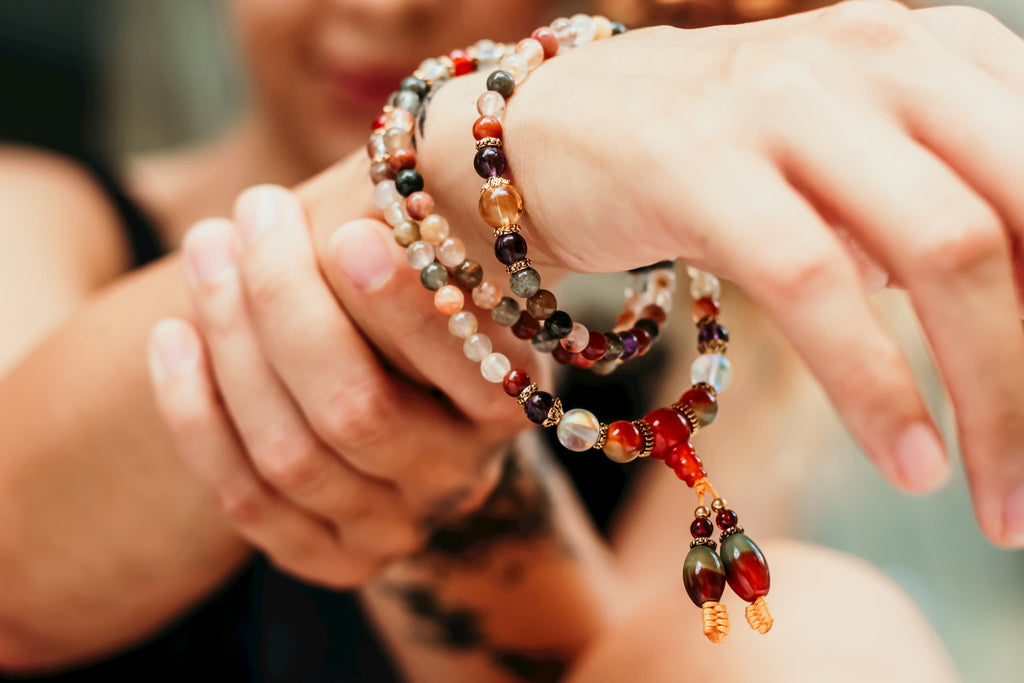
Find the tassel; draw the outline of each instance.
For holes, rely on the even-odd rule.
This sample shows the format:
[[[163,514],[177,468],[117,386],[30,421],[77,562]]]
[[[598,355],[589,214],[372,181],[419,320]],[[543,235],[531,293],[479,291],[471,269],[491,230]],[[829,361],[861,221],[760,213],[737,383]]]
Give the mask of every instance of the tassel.
[[[771,629],[773,625],[773,618],[769,610],[767,602],[763,596],[759,596],[754,602],[750,603],[746,606],[745,613],[747,621],[750,627],[762,634],[768,633]]]
[[[730,626],[730,621],[726,606],[718,602],[709,601],[702,605],[703,623],[703,632],[710,641],[717,644],[723,642],[729,632]]]

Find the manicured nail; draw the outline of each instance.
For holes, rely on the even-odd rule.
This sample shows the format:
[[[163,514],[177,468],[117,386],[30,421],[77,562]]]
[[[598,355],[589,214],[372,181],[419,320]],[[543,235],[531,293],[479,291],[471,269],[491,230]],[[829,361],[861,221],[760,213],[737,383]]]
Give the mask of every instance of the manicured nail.
[[[1004,519],[1006,541],[1012,546],[1024,548],[1024,487],[1022,487],[1008,497],[1005,504]]]
[[[357,220],[343,225],[331,236],[331,248],[343,271],[355,286],[366,291],[374,291],[384,286],[394,272],[395,264],[389,246],[374,229],[375,221]]]
[[[899,437],[896,444],[896,462],[898,471],[904,485],[913,492],[924,493],[933,491],[944,484],[949,475],[944,449],[935,432],[929,425],[918,423],[906,429]]]
[[[185,373],[193,370],[198,364],[200,350],[195,335],[184,320],[166,319],[157,323],[151,331],[149,347],[149,361],[152,374],[158,378]]]
[[[233,225],[225,219],[209,219],[196,225],[187,236],[185,243],[186,263],[194,280],[204,283],[214,283],[233,272],[235,261],[233,242]]]
[[[277,186],[269,185],[262,185],[247,189],[239,197],[236,204],[236,217],[243,242],[250,243],[280,224],[283,215],[282,204],[286,192]]]

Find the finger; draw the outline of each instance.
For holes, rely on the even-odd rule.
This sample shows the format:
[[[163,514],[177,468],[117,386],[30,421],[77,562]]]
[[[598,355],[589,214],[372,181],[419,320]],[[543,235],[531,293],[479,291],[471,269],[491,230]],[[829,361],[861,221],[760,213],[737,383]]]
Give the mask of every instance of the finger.
[[[940,161],[891,122],[842,106],[828,97],[806,98],[801,111],[813,124],[804,125],[785,139],[786,170],[819,202],[828,206],[879,262],[905,284],[934,351],[937,363],[957,415],[961,444],[979,521],[986,534],[996,542],[1010,545],[1022,540],[1003,511],[1013,493],[1024,485],[1024,339],[1014,315],[1015,299],[1005,227],[990,206]]]
[[[295,196],[281,188],[266,186],[246,191],[238,200],[236,212],[243,241],[241,268],[253,325],[275,371],[290,390],[317,435],[361,470],[400,482],[417,501],[447,497],[450,489],[472,484],[478,479],[481,453],[488,442],[502,438],[499,434],[484,435],[450,414],[441,404],[399,381],[383,367],[361,334],[369,335],[374,345],[395,347],[396,329],[389,328],[376,335],[355,327],[320,274],[303,211]],[[403,291],[372,301],[374,316],[384,325],[415,312],[418,303]],[[439,333],[435,328],[414,331],[428,354]],[[364,252],[359,256],[364,264],[380,256]],[[385,282],[393,276],[387,272],[374,276]]]
[[[150,372],[158,406],[184,462],[204,485],[213,492],[225,514],[248,541],[262,550],[284,569],[308,578],[338,586],[356,585],[376,571],[376,565],[340,555],[337,540],[329,526],[280,497],[262,482],[250,466],[231,424],[219,402],[197,331],[185,320],[169,319],[158,323],[152,330],[149,346]]]
[[[948,469],[943,448],[905,359],[875,317],[866,300],[856,269],[836,236],[809,203],[797,194],[782,175],[758,154],[727,155],[720,151],[694,165],[701,170],[684,178],[686,193],[681,199],[696,230],[717,236],[708,242],[710,262],[725,265],[722,275],[736,282],[766,309],[820,382],[850,432],[888,480],[912,492],[931,491],[945,480]]]
[[[419,545],[419,532],[406,517],[404,504],[390,484],[363,476],[329,450],[315,437],[288,393],[268,363],[259,346],[247,313],[234,255],[234,226],[229,220],[217,219],[200,223],[187,234],[183,247],[191,292],[200,325],[209,348],[216,380],[239,434],[259,474],[277,490],[304,509],[334,523],[345,543],[358,551],[384,556],[403,553]],[[361,523],[381,524],[389,520],[394,528],[391,534],[359,534],[355,531]]]

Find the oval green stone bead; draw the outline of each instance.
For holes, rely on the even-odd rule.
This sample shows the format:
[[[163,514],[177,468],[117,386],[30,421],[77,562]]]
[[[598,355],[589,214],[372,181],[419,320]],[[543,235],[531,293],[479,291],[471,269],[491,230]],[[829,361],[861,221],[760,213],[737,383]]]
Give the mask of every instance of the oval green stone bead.
[[[768,566],[763,554],[757,545],[743,533],[735,533],[721,542],[720,552],[729,586],[744,600],[750,602],[768,594],[770,585],[770,576]]]
[[[703,545],[695,545],[689,552],[685,559],[683,567],[683,578],[684,586],[690,599],[699,607],[708,601],[719,602],[725,589],[726,577],[722,562],[716,552],[711,547]]]

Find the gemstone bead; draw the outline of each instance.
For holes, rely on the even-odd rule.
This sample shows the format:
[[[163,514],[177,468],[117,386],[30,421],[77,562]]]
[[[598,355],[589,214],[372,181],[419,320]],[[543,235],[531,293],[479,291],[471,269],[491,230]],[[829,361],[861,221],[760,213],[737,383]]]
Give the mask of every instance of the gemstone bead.
[[[701,517],[699,518],[695,518],[691,524],[690,529],[691,535],[695,538],[708,538],[712,536],[714,532],[714,524],[706,517]]]
[[[385,125],[386,114],[382,113],[375,119],[371,123],[371,128],[373,131],[382,130]]]
[[[502,297],[491,311],[492,320],[501,326],[510,327],[518,321],[521,313],[520,306],[516,300],[509,297]]]
[[[559,341],[552,338],[542,326],[531,340],[533,346],[539,353],[550,353],[560,346]]]
[[[406,148],[401,149],[397,149],[391,153],[388,162],[388,166],[391,171],[396,174],[396,179],[403,170],[409,170],[414,168],[416,164],[416,154],[412,149]]]
[[[517,338],[525,340],[530,339],[538,332],[541,324],[526,312],[522,311],[517,321],[511,327],[513,333]]]
[[[692,310],[692,318],[695,323],[707,318],[712,318],[717,316],[720,311],[718,302],[708,297],[703,297],[694,302]]]
[[[405,91],[399,90],[389,98],[389,104],[395,108],[389,115],[397,111],[410,114],[413,118],[420,111],[421,103],[421,99],[417,94],[410,91]],[[411,130],[411,123],[406,130]]]
[[[589,411],[581,409],[573,409],[565,412],[557,428],[557,437],[562,446],[569,450],[576,452],[581,452],[591,449],[596,444],[600,434],[600,423],[596,416]]]
[[[712,274],[694,269],[691,273],[691,279],[690,292],[692,297],[696,300],[703,298],[710,298],[716,300],[720,299],[721,295],[721,288],[719,280]]]
[[[451,51],[448,55],[453,64],[455,75],[459,76],[467,74],[474,70],[474,63],[472,57],[468,54],[466,50],[460,49],[456,49]]]
[[[458,287],[451,285],[444,285],[435,292],[434,302],[437,309],[442,314],[451,316],[457,313],[462,309],[464,302],[464,296],[462,292]]]
[[[523,200],[519,192],[511,185],[499,185],[486,188],[481,194],[478,206],[480,216],[490,226],[495,228],[508,227],[518,223],[522,215],[524,208]]]
[[[650,425],[654,438],[654,446],[651,456],[658,459],[664,459],[670,450],[678,444],[688,442],[690,435],[690,429],[684,416],[671,408],[659,408],[648,413],[643,419]]]
[[[511,234],[501,235],[496,238],[494,244],[494,253],[499,262],[507,266],[511,265],[527,257],[528,250],[528,246],[526,241],[520,233],[513,233]]]
[[[422,220],[432,213],[434,209],[434,199],[430,194],[421,191],[411,194],[406,200],[406,212],[412,219],[418,221]]]
[[[414,126],[414,117],[408,107],[396,107],[385,115],[385,130],[396,128],[408,131],[412,131]]]
[[[539,273],[530,266],[511,275],[509,280],[510,288],[515,295],[521,298],[525,298],[532,297],[540,290],[541,280]]]
[[[660,307],[653,304],[651,304],[644,307],[640,312],[640,318],[647,318],[653,320],[659,327],[665,325],[667,318],[666,312]]]
[[[416,70],[418,73],[422,74],[425,80],[432,81],[446,77],[448,72],[447,68],[441,61],[436,58],[429,58],[420,63]]]
[[[492,146],[487,146],[477,151],[474,160],[474,169],[480,177],[486,179],[503,175],[507,168],[507,159],[505,154],[501,148]]]
[[[506,105],[505,98],[496,92],[487,91],[480,96],[477,101],[477,110],[480,115],[489,117],[500,118],[504,112]]]
[[[378,183],[387,179],[394,179],[394,175],[390,170],[386,162],[381,162],[371,166],[370,172],[371,182]]]
[[[583,351],[589,343],[590,337],[590,332],[584,325],[574,322],[570,333],[559,341],[565,349],[574,353],[579,353]]]
[[[402,200],[402,196],[398,192],[393,180],[385,180],[375,185],[374,192],[375,204],[382,210],[386,209],[395,202]]]
[[[679,402],[689,406],[693,411],[696,416],[701,427],[707,426],[715,420],[718,411],[717,398],[708,390],[701,387],[693,387],[682,395]]]
[[[486,83],[487,89],[496,93],[506,99],[512,96],[515,90],[516,80],[512,74],[503,70],[498,70],[491,73],[488,77]]]
[[[559,310],[555,310],[547,319],[544,323],[545,329],[551,338],[560,340],[566,336],[572,331],[573,323],[570,316],[566,312]]]
[[[660,331],[657,323],[653,319],[647,318],[641,318],[634,323],[634,328],[645,331],[652,341],[658,337]]]
[[[604,334],[596,331],[590,331],[587,346],[582,350],[581,355],[589,360],[595,361],[604,357],[608,347],[608,341]]]
[[[528,419],[536,424],[541,424],[546,420],[551,409],[554,405],[555,397],[547,392],[541,391],[537,391],[528,398],[524,405],[524,411]]]
[[[448,272],[446,268],[439,263],[433,262],[423,268],[420,272],[420,277],[422,285],[429,290],[437,291],[448,284]]]
[[[576,31],[575,46],[581,46],[587,44],[593,41],[596,33],[596,27],[591,16],[584,14],[578,14],[573,16],[571,20],[573,27]]]
[[[560,43],[560,47],[571,48],[576,36],[574,27],[569,19],[562,17],[552,21],[551,27]]]
[[[619,463],[630,462],[639,456],[643,449],[643,437],[637,426],[630,421],[616,421],[609,425],[607,439],[603,451],[608,458]]]
[[[386,155],[387,151],[382,135],[373,135],[368,141],[366,149],[368,157],[372,160],[372,159]]]
[[[722,540],[720,548],[720,554],[724,565],[726,577],[730,586],[739,597],[748,602],[752,602],[758,598],[768,594],[770,586],[770,575],[768,566],[761,550],[749,537],[742,533],[735,533]]]
[[[612,34],[612,25],[610,20],[602,16],[595,16],[593,19],[595,29],[594,40],[601,40],[611,36]]]
[[[420,240],[420,235],[418,225],[414,221],[406,220],[395,227],[393,234],[396,242],[403,247],[407,247]]]
[[[508,372],[503,379],[502,384],[503,389],[508,396],[517,397],[533,382],[530,376],[525,370],[513,369]]]
[[[407,197],[415,192],[422,191],[424,186],[424,181],[419,172],[411,169],[406,169],[397,173],[395,177],[396,186],[399,192],[403,197]]]
[[[427,83],[421,79],[414,76],[410,76],[403,79],[399,85],[400,90],[406,90],[414,93],[421,99],[426,95],[429,90]]]
[[[385,149],[393,154],[396,150],[403,149],[412,149],[413,142],[411,132],[401,128],[393,128],[385,131],[383,138]]]
[[[545,60],[545,50],[541,43],[533,37],[521,40],[516,46],[515,53],[526,60],[527,65],[530,70],[536,69]]]
[[[454,279],[460,286],[466,289],[472,289],[482,282],[483,278],[483,268],[479,263],[471,259],[464,259],[456,268],[454,272]]]
[[[494,383],[500,383],[511,368],[510,360],[504,354],[498,353],[490,353],[481,363],[481,373],[487,381]]]
[[[545,26],[534,31],[531,37],[539,42],[543,49],[545,59],[553,57],[557,55],[560,47],[558,38],[553,30]]]
[[[611,35],[620,35],[626,32],[627,30],[626,26],[622,22],[612,21],[611,24]]]
[[[493,351],[493,347],[491,339],[485,334],[479,333],[475,333],[466,338],[463,347],[464,355],[470,360],[476,362],[480,362],[485,358]]]
[[[645,355],[651,346],[652,339],[649,333],[642,328],[634,327],[630,331],[637,340],[637,349],[636,356],[639,357]]]
[[[525,81],[530,72],[528,60],[524,56],[513,53],[504,56],[499,63],[499,67],[505,72],[512,76],[516,86]],[[511,92],[506,97],[511,96]]]
[[[636,336],[631,329],[618,333],[618,335],[624,348],[619,358],[624,361],[633,358],[637,353],[639,348],[639,344]]]
[[[695,605],[700,607],[709,602],[720,602],[726,583],[726,575],[722,560],[712,548],[706,545],[696,545],[691,548],[684,561],[683,570],[683,581],[686,592]]]
[[[571,362],[573,366],[581,369],[588,370],[596,364],[596,361],[585,358],[581,353],[576,353]]]
[[[474,314],[468,311],[462,310],[450,316],[448,327],[451,334],[457,338],[465,339],[475,334],[478,328],[478,322]]]
[[[494,308],[501,299],[501,289],[495,282],[488,280],[484,280],[472,289],[472,299],[475,305],[484,310],[490,310]]]
[[[421,270],[428,265],[434,262],[434,247],[429,243],[422,241],[418,241],[409,245],[406,251],[406,256],[410,265],[417,270]],[[447,273],[445,277],[447,279]]]
[[[669,451],[665,459],[666,464],[675,472],[678,478],[692,488],[695,483],[706,476],[701,460],[689,442],[680,442]]]
[[[616,333],[613,332],[604,334],[607,341],[608,346],[604,356],[604,360],[611,361],[618,360],[621,356],[624,350],[624,346],[620,336]]]
[[[482,116],[476,120],[473,126],[473,135],[475,140],[481,140],[487,138],[502,138],[503,132],[501,121],[493,116]]]
[[[565,365],[574,364],[576,358],[578,354],[568,350],[560,344],[552,350],[551,354],[554,360],[560,364]]]
[[[716,516],[716,522],[719,528],[723,531],[732,528],[736,526],[738,522],[738,516],[736,512],[730,509],[721,509]]]
[[[407,220],[404,210],[404,205],[403,201],[396,201],[389,206],[384,212],[385,221],[394,228],[401,224],[403,221]]]
[[[450,228],[448,221],[444,217],[437,214],[432,214],[421,220],[419,228],[422,239],[434,245],[440,245],[449,236]]]
[[[721,354],[704,354],[695,359],[691,367],[691,381],[695,384],[707,384],[719,392],[728,387],[732,379],[732,372],[731,363]]]
[[[546,320],[553,313],[557,310],[557,300],[554,294],[548,290],[544,289],[540,289],[532,296],[527,299],[526,304],[526,310],[536,319],[541,321]]]
[[[503,52],[503,48],[492,40],[487,39],[483,39],[474,44],[473,46],[477,56],[477,64],[493,63],[497,61]]]
[[[462,263],[465,258],[466,251],[464,244],[460,239],[449,237],[439,244],[436,251],[438,261],[448,267],[455,267]]]

